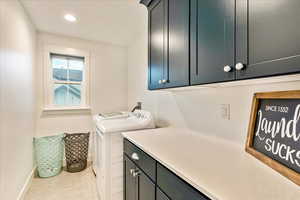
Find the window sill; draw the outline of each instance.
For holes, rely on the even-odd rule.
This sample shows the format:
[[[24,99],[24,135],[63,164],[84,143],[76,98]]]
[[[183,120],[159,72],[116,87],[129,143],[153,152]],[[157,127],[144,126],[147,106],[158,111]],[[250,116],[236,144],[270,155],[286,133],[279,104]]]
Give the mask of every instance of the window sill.
[[[49,115],[66,114],[90,114],[91,112],[91,108],[87,106],[85,107],[47,107],[43,108],[43,113]]]

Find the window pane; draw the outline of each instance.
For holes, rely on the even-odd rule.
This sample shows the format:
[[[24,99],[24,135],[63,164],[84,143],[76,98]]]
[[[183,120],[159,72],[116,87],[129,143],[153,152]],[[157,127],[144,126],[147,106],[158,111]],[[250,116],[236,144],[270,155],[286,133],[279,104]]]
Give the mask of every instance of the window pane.
[[[68,101],[67,100],[68,105],[80,105],[81,101],[81,85],[77,85],[69,84],[71,85],[67,85],[69,86],[69,90]]]
[[[82,59],[70,59],[69,62],[69,80],[72,81],[82,81],[83,72],[84,64],[84,60]]]
[[[67,104],[67,97],[68,89],[67,85],[63,84],[55,84],[54,87],[54,103],[55,105],[66,106]]]
[[[55,105],[64,106],[73,106],[80,105],[81,101],[81,85],[75,85],[69,84],[71,85],[65,84],[55,84],[54,87],[54,103]]]
[[[56,57],[52,57],[52,61],[53,75],[53,79],[55,80],[66,81],[67,79],[68,62],[67,59],[63,58]]]

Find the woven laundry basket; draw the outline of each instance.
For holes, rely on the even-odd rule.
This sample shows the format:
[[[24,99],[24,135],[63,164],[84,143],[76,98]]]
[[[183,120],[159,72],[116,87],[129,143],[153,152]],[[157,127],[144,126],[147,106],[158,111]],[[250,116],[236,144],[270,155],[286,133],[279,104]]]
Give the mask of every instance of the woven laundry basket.
[[[63,153],[64,147],[63,142],[64,134],[60,134],[60,135],[51,136],[36,138],[34,138],[34,143],[36,159],[37,165],[38,175],[43,178],[50,177],[54,176],[60,173],[62,169],[63,157]]]
[[[67,167],[67,171],[72,173],[77,172],[84,170],[87,166],[87,161],[89,145],[89,137],[90,133],[76,133],[70,134],[66,133],[64,138],[65,146],[65,154]]]

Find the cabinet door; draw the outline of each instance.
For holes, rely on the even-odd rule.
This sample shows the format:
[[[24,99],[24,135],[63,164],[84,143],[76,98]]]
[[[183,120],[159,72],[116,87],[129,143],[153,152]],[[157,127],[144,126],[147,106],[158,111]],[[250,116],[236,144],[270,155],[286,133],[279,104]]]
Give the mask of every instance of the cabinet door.
[[[166,44],[168,44],[167,53],[168,51],[167,58],[168,61],[165,67],[163,80],[167,80],[164,84],[164,88],[185,86],[189,85],[189,32],[189,18],[190,0],[164,0],[168,2],[168,11],[167,15],[168,21],[168,32]]]
[[[235,80],[235,70],[233,70],[235,59],[234,51],[235,43],[234,37],[235,29],[234,23],[235,19],[235,0],[206,0],[208,1],[191,0],[191,40],[190,44],[191,52],[191,85],[226,81]],[[223,71],[225,66],[231,67],[231,70],[227,72]]]
[[[124,157],[124,199],[127,200],[138,200],[137,185],[137,179],[132,175],[131,170],[135,170],[136,168],[135,164],[131,161],[125,156]]]
[[[157,189],[156,200],[170,200],[157,186]]]
[[[151,4],[149,8],[149,56],[148,79],[148,89],[157,89],[165,87],[162,83],[164,76],[164,70],[166,70],[167,62],[167,34],[168,30],[166,14],[168,9],[167,0],[154,0]]]
[[[300,4],[300,0],[237,0],[237,24],[236,28],[237,46],[236,50],[237,62],[243,63],[245,67],[237,73],[237,78],[242,79],[275,75],[287,74],[289,73],[300,72],[300,32],[299,25],[300,17],[299,12]]]
[[[148,176],[144,173],[129,159],[124,155],[124,199],[127,200],[155,200],[155,185]]]
[[[185,182],[162,165],[158,163],[157,168],[157,184],[162,191],[166,194],[173,200],[208,200],[210,199],[203,194],[196,190],[191,186]]]
[[[138,178],[138,187],[139,193],[138,191],[139,196],[138,200],[155,200],[155,186],[153,182],[142,172],[140,172],[140,174]]]

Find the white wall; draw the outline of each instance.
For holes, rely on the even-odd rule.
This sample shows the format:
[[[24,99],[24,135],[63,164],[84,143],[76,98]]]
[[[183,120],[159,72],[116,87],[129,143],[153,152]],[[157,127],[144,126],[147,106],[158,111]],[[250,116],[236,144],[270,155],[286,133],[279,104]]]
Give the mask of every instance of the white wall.
[[[33,147],[32,142],[35,129],[35,112],[36,108],[35,93],[35,82],[34,77],[35,69],[34,65],[35,61],[35,46],[36,36],[35,29],[28,18],[19,2],[15,0],[0,0],[0,25],[1,29],[0,34],[0,112],[0,189],[0,198],[4,200],[16,200],[24,185],[26,180],[33,168]]]
[[[87,51],[90,53],[91,101],[91,113],[109,112],[119,110],[127,110],[127,49],[123,47],[119,46],[102,43],[83,40],[76,38],[68,37],[46,33],[38,33],[38,59],[37,63],[38,91],[38,110],[36,135],[39,136],[51,135],[66,132],[86,132],[91,130],[92,125],[91,114],[76,114],[72,115],[68,114],[56,115],[49,115],[43,111],[43,100],[44,96],[43,83],[43,48],[48,45],[53,45],[66,48],[73,48]]]
[[[270,91],[300,89],[300,80],[284,83],[262,84],[253,84],[242,86],[237,86],[210,88],[193,88],[189,87],[179,91],[165,91],[148,91],[147,88],[147,36],[147,13],[145,9],[145,16],[144,33],[128,48],[128,106],[131,107],[138,101],[142,101],[144,109],[152,111],[156,118],[158,126],[175,126],[188,128],[205,134],[212,135],[230,140],[244,147],[247,130],[253,93],[261,91]],[[230,120],[225,120],[220,117],[220,104],[230,104],[231,110],[231,116]]]

